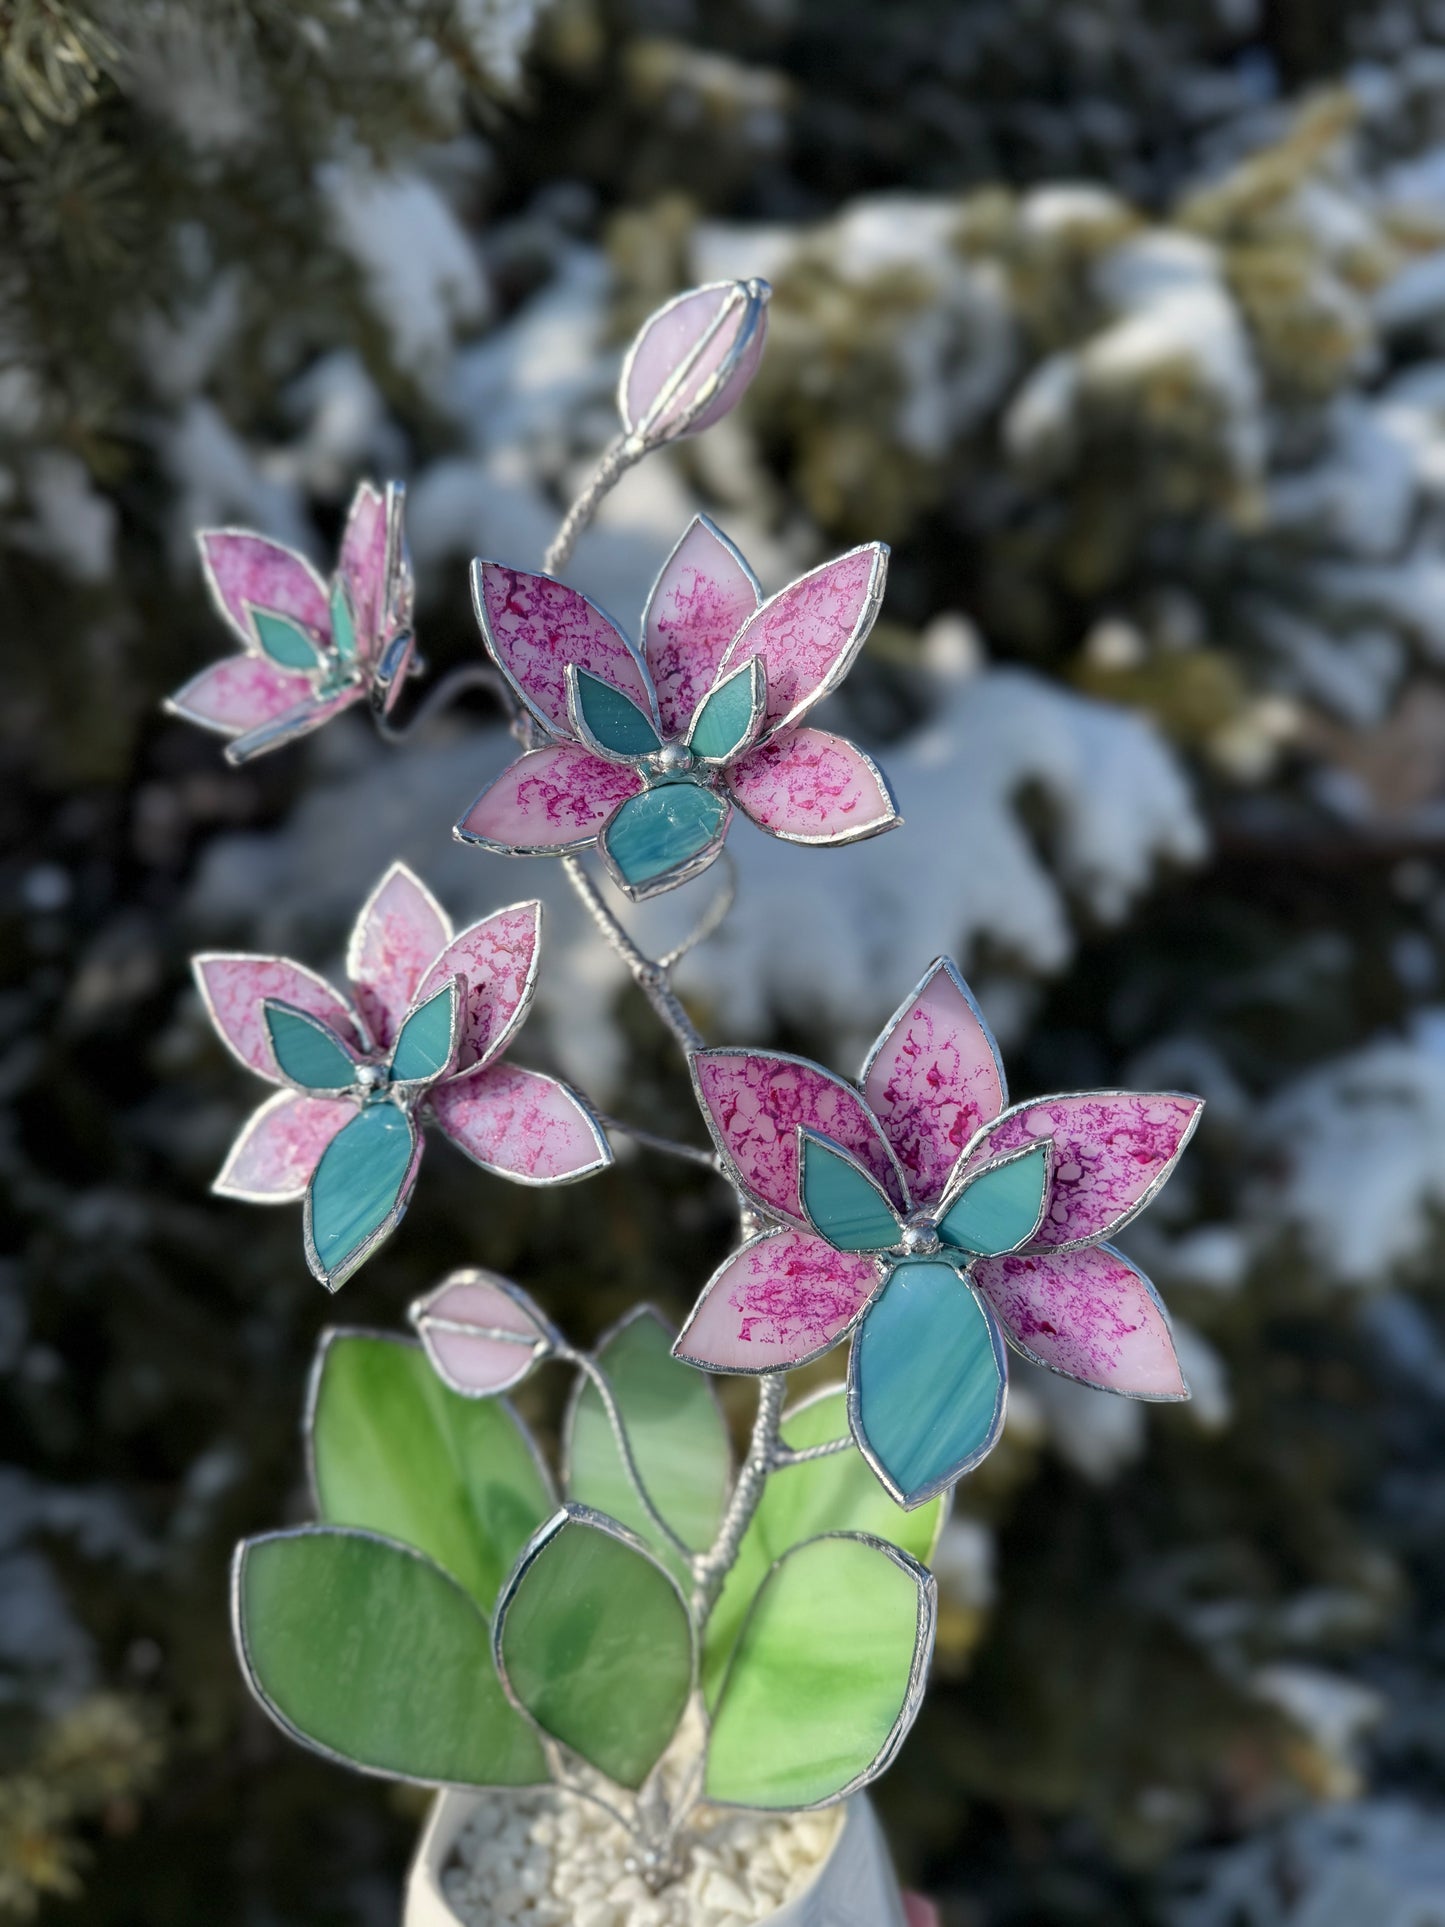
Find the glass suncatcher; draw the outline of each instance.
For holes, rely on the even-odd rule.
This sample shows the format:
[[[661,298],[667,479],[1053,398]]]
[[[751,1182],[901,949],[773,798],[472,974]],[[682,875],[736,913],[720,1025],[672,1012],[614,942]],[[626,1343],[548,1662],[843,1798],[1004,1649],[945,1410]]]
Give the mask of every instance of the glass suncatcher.
[[[1009,1101],[1000,1056],[964,980],[946,958],[933,963],[870,1051],[857,1086],[794,1055],[706,1045],[671,985],[671,963],[643,953],[582,860],[588,850],[629,900],[678,886],[715,860],[736,806],[768,832],[803,845],[840,845],[901,823],[886,780],[862,750],[804,720],[862,648],[883,593],[886,549],[867,543],[767,597],[733,543],[701,516],[683,532],[647,600],[639,646],[560,577],[578,535],[619,475],[657,446],[704,429],[736,403],[758,365],[769,291],[755,280],[689,290],[650,319],[626,359],[619,388],[620,429],[535,573],[492,561],[473,565],[475,604],[491,666],[473,670],[505,703],[522,753],[476,800],[455,833],[484,850],[558,856],[568,881],[685,1056],[717,1155],[599,1116],[579,1093],[509,1058],[539,969],[540,905],[501,908],[458,934],[418,877],[394,863],[364,905],[347,950],[348,996],[285,958],[200,956],[195,974],[216,1029],[246,1066],[280,1088],[243,1129],[215,1189],[255,1203],[302,1199],[307,1263],[334,1290],[378,1248],[405,1212],[428,1122],[486,1170],[529,1184],[580,1179],[610,1162],[609,1130],[701,1165],[733,1185],[744,1239],[705,1286],[681,1334],[640,1306],[588,1352],[576,1350],[522,1286],[479,1267],[455,1272],[409,1309],[413,1334],[340,1330],[322,1338],[305,1420],[314,1522],[244,1541],[234,1564],[234,1636],[247,1679],[266,1711],[302,1744],[361,1770],[430,1785],[501,1787],[550,1782],[603,1805],[637,1838],[638,1863],[655,1886],[677,1874],[697,1804],[800,1810],[841,1801],[885,1770],[918,1712],[933,1647],[936,1588],[928,1570],[952,1487],[995,1445],[1005,1418],[1006,1349],[1098,1389],[1161,1402],[1188,1397],[1163,1308],[1146,1278],[1110,1241],[1163,1185],[1198,1122],[1200,1100],[1178,1093],[1091,1092]],[[208,583],[243,652],[199,675],[171,706],[228,737],[232,761],[277,747],[367,696],[388,738],[402,740],[458,686],[449,678],[401,728],[387,720],[414,654],[400,491],[361,486],[329,586],[301,558],[244,531],[202,537]],[[572,1374],[560,1463],[548,1465],[506,1395],[541,1368]],[[707,1373],[755,1375],[757,1417],[738,1461]],[[785,1374],[852,1338],[847,1375],[789,1406]],[[726,892],[699,925],[698,940],[726,914]]]

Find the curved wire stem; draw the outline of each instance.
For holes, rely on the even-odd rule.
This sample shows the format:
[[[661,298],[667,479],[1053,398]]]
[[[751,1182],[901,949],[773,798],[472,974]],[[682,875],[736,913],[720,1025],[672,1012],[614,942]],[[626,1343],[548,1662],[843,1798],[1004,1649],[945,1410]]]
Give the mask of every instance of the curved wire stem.
[[[775,1445],[771,1462],[772,1469],[779,1469],[808,1463],[834,1456],[849,1450],[852,1446],[851,1438],[845,1437],[809,1447],[794,1449],[780,1443]]]
[[[619,1132],[643,1147],[690,1162],[715,1172],[721,1172],[721,1166],[716,1154],[699,1147],[655,1133],[633,1123],[599,1112],[597,1117],[605,1132]]]
[[[467,690],[484,687],[510,712],[513,708],[511,693],[500,674],[485,664],[469,664],[452,670],[427,691],[410,717],[403,724],[396,724],[386,717],[375,717],[376,728],[382,739],[392,744],[404,743],[453,704]]]
[[[737,868],[730,852],[725,849],[720,860],[725,873],[721,887],[693,929],[680,943],[657,960],[658,968],[669,971],[691,951],[712,936],[721,926],[733,907],[737,893]]]
[[[725,1579],[735,1561],[744,1536],[759,1506],[769,1472],[773,1469],[778,1448],[778,1431],[786,1390],[786,1375],[780,1372],[759,1376],[758,1402],[750,1442],[715,1541],[695,1562],[694,1612],[700,1623],[705,1623]]]
[[[607,447],[580,494],[572,504],[543,558],[543,573],[555,576],[569,561],[579,538],[593,518],[600,503],[622,477],[647,451],[647,445],[635,433],[617,436]]]
[[[620,1409],[607,1377],[590,1355],[569,1349],[559,1357],[584,1373],[601,1399],[630,1483],[637,1498],[653,1525],[691,1569],[697,1556],[660,1513],[648,1491],[635,1458]]]
[[[562,857],[563,870],[602,936],[626,966],[631,976],[679,1044],[687,1058],[703,1046],[703,1040],[672,987],[667,966],[646,956],[612,911],[578,856]]]

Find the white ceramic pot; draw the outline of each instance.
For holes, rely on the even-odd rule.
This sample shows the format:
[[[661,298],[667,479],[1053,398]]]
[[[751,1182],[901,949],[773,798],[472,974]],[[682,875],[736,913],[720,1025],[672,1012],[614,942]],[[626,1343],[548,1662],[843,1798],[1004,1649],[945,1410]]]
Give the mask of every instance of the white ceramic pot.
[[[901,1893],[880,1827],[866,1796],[856,1795],[846,1803],[844,1821],[808,1890],[760,1923],[758,1927],[907,1927]],[[459,1835],[475,1809],[488,1795],[446,1790],[434,1801],[408,1876],[403,1927],[458,1927],[458,1918],[442,1894],[441,1875]]]

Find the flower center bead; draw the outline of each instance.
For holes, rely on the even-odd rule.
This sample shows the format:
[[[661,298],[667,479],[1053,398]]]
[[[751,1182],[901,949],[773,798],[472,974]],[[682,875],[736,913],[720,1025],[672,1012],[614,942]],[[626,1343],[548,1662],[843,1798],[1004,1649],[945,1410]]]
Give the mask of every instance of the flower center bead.
[[[688,775],[693,771],[697,760],[688,746],[680,742],[668,742],[646,759],[646,770],[655,777],[664,779]]]
[[[384,1093],[389,1083],[388,1074],[384,1066],[371,1062],[363,1062],[356,1067],[355,1084],[365,1100],[370,1100]]]
[[[912,1214],[902,1229],[898,1248],[907,1256],[927,1255],[940,1250],[940,1242],[934,1220],[927,1212],[918,1211]]]

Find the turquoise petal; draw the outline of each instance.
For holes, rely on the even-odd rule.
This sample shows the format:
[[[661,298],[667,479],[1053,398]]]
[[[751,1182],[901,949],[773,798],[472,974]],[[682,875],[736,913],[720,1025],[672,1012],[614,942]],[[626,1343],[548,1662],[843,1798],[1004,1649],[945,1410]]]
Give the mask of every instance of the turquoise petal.
[[[850,1361],[849,1404],[855,1437],[893,1497],[909,1509],[934,1496],[980,1462],[995,1445],[1002,1427],[1007,1365],[997,1327],[949,1259],[933,1258],[903,1261],[894,1268],[861,1324]]]
[[[344,1090],[355,1082],[357,1066],[331,1030],[316,1018],[282,1002],[266,998],[263,1003],[264,1016],[277,1064],[288,1079],[308,1090]]]
[[[719,844],[725,831],[730,806],[715,792],[689,781],[662,784],[622,803],[603,833],[603,849],[626,887],[635,892],[660,887],[677,872],[689,873],[712,845]]]
[[[991,1256],[1010,1252],[1031,1238],[1040,1224],[1048,1182],[1051,1152],[1049,1140],[1042,1140],[1020,1154],[984,1169],[969,1183],[938,1223],[938,1235],[944,1243],[972,1254]]]
[[[306,1234],[311,1267],[334,1290],[358,1266],[382,1233],[398,1220],[413,1178],[417,1133],[410,1117],[392,1102],[381,1102],[363,1107],[329,1144],[313,1173],[306,1203]]]
[[[574,667],[572,673],[575,679],[575,710],[587,733],[603,748],[617,755],[631,757],[647,755],[660,747],[660,736],[646,713],[621,692],[587,672]]]
[[[357,655],[357,641],[352,611],[343,579],[338,574],[333,583],[330,595],[330,610],[333,645],[339,657],[346,661],[354,661]]]
[[[269,611],[253,610],[253,620],[260,645],[265,654],[279,666],[296,671],[313,672],[320,662],[320,652],[309,634],[291,618]]]
[[[875,1183],[852,1159],[820,1137],[804,1131],[801,1150],[801,1195],[807,1214],[816,1230],[836,1249],[848,1252],[878,1252],[897,1244],[902,1231],[897,1218]]]
[[[761,658],[753,657],[706,696],[701,703],[689,731],[688,744],[697,756],[713,761],[722,761],[734,755],[747,740],[752,731],[755,717],[761,710],[763,695],[763,667]]]
[[[405,1018],[396,1042],[391,1067],[392,1081],[405,1082],[434,1078],[445,1068],[452,1054],[457,998],[457,982],[453,980]]]

